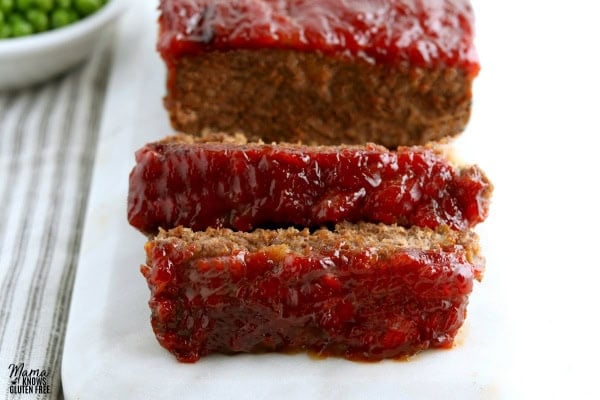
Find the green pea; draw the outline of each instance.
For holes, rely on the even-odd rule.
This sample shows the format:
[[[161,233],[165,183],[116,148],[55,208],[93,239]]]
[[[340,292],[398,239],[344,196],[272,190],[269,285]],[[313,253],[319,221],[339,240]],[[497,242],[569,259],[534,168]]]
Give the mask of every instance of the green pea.
[[[73,0],[74,7],[80,15],[85,16],[89,15],[95,12],[100,9],[102,5],[100,0]]]
[[[73,23],[79,20],[80,18],[80,17],[76,11],[72,9],[66,9],[68,16],[69,24]]]
[[[0,0],[0,11],[7,13],[11,12],[14,6],[14,1],[12,0]]]
[[[15,3],[16,8],[21,11],[27,11],[32,5],[32,0],[16,0]]]
[[[70,8],[72,5],[72,0],[56,0],[56,5],[61,8]]]
[[[28,22],[23,19],[22,21],[17,20],[13,21],[12,25],[11,23],[12,33],[13,37],[18,37],[31,35],[34,31],[34,29],[32,25]]]
[[[24,19],[20,14],[16,13],[10,13],[12,14],[8,14],[7,21],[8,23],[12,25],[14,23],[23,22],[24,20]]]
[[[5,19],[4,14],[4,13],[1,9],[0,12],[0,24],[3,24]]]
[[[11,25],[3,24],[5,23],[0,23],[0,39],[9,38],[12,36],[12,30],[10,26]]]
[[[69,10],[63,9],[56,9],[51,13],[50,22],[52,28],[54,29],[63,27],[73,22],[72,17]]]
[[[54,9],[55,4],[54,6],[55,1],[53,0],[33,0],[34,5],[39,9],[42,11],[46,12],[46,13]]]
[[[31,24],[36,32],[42,32],[48,30],[49,26],[49,21],[47,15],[43,12],[39,10],[35,9],[30,9],[32,10],[27,11],[26,16],[27,21]]]

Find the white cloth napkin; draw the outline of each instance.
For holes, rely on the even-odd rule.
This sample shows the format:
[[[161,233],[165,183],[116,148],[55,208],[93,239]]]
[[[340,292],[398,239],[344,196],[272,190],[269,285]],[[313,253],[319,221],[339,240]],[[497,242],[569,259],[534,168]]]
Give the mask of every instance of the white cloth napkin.
[[[43,381],[38,380],[49,394],[36,394],[38,384],[31,385],[33,393],[21,397],[26,398],[62,398],[60,370],[63,344],[73,285],[100,124],[111,61],[112,34],[97,41],[97,48],[92,58],[85,64],[41,86],[18,91],[0,92],[0,398],[14,398],[11,389],[24,383],[22,379],[12,384],[16,374],[38,370],[38,374],[48,374]]]

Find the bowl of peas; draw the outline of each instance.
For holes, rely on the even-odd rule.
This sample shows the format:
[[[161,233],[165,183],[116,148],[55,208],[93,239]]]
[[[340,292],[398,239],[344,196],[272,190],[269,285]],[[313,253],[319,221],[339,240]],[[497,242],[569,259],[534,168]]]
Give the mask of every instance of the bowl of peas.
[[[92,52],[99,37],[113,25],[129,0],[0,0],[0,90],[16,89],[40,83],[62,73],[86,60]]]

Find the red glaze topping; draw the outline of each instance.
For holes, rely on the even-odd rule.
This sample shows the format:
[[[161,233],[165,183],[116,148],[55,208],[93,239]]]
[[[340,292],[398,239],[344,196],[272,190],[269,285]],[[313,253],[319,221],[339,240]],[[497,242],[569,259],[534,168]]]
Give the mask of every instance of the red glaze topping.
[[[440,225],[448,225],[455,229],[467,229],[486,219],[492,186],[477,166],[459,170],[433,150],[421,147],[399,148],[396,153],[375,145],[363,147],[323,147],[260,145],[256,144],[242,145],[214,143],[192,144],[158,142],[147,145],[136,152],[137,165],[131,171],[128,202],[128,216],[130,224],[147,234],[157,233],[159,227],[168,229],[181,225],[197,231],[212,227],[225,227],[246,231],[259,227],[295,225],[313,227],[329,223],[365,221],[434,228]]]
[[[475,76],[480,68],[473,43],[473,12],[468,0],[204,0],[161,0],[161,8],[159,49],[166,61],[171,64],[178,57],[185,54],[199,54],[206,51],[241,49],[282,49],[302,51],[318,51],[324,54],[363,59],[368,62],[393,64],[407,62],[411,65],[426,67],[444,65],[464,68],[470,76]]]
[[[146,244],[147,264],[141,268],[151,290],[152,325],[158,341],[182,362],[193,362],[212,352],[238,352],[311,350],[323,355],[338,355],[357,360],[375,360],[405,356],[430,347],[450,347],[466,315],[466,309],[474,278],[480,278],[481,269],[467,260],[464,249],[459,246],[445,250],[403,249],[388,257],[380,257],[375,249],[346,249],[342,242],[337,249],[308,255],[292,254],[282,255],[268,248],[254,252],[240,251],[226,256],[202,258],[194,255],[197,251],[193,244],[162,242],[158,240]]]

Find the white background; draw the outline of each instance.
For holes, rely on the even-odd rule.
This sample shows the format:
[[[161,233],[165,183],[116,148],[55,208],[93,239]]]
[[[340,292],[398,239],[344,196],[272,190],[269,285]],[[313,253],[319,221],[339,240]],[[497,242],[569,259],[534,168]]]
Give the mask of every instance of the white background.
[[[473,115],[469,127],[455,145],[463,159],[481,165],[496,186],[489,220],[478,227],[488,264],[484,281],[475,287],[464,342],[451,352],[427,354],[410,363],[386,364],[367,370],[339,360],[327,360],[306,366],[307,358],[298,357],[298,366],[288,358],[258,356],[218,357],[189,366],[178,364],[154,342],[148,323],[147,290],[136,266],[143,261],[143,239],[126,225],[124,206],[129,168],[133,165],[133,150],[170,132],[160,99],[164,92],[164,70],[154,50],[155,18],[150,5],[132,1],[132,10],[124,20],[107,105],[70,321],[64,360],[63,378],[67,397],[106,398],[124,394],[129,398],[175,395],[202,398],[302,397],[299,388],[314,396],[336,398],[558,398],[598,398],[598,328],[599,228],[597,141],[600,131],[600,60],[600,12],[592,1],[475,1],[477,44],[482,70],[475,84]],[[345,384],[344,375],[355,378],[354,385]]]
[[[477,23],[477,42],[482,68],[476,87],[472,121],[463,140],[468,150],[468,159],[475,160],[486,170],[496,186],[492,211],[488,222],[481,226],[489,261],[488,275],[500,279],[507,318],[507,330],[500,333],[512,354],[509,373],[525,398],[568,398],[577,399],[600,398],[598,334],[600,258],[599,254],[600,170],[598,146],[600,135],[600,10],[594,1],[481,1],[474,1]]]

